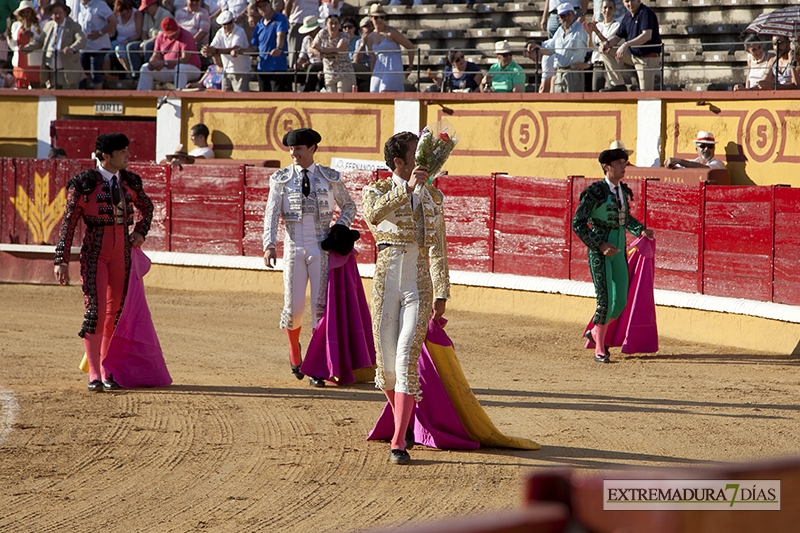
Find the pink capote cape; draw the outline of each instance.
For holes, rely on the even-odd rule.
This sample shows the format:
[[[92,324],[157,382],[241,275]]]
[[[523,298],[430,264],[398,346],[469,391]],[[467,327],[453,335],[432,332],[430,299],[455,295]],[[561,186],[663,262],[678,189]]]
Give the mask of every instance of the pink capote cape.
[[[654,268],[655,240],[650,240],[645,237],[639,237],[631,243],[632,252],[628,260],[629,278],[628,302],[621,315],[609,323],[606,336],[606,346],[621,346],[621,353],[629,354],[640,353],[654,353],[658,351],[658,337],[654,297]],[[594,349],[594,343],[589,339],[584,347]],[[592,329],[591,319],[585,331]]]
[[[329,270],[327,300],[325,311],[310,341],[305,359],[301,366],[301,372],[308,376],[327,379],[338,384],[349,384],[355,382],[354,370],[375,366],[376,357],[369,309],[356,263],[356,254],[355,250],[345,257],[331,250],[329,257]]]
[[[443,346],[454,346],[442,327],[446,320],[441,318],[442,325],[430,321],[426,341],[421,351],[419,362],[420,387],[422,392],[422,400],[416,404],[410,423],[413,427],[416,443],[433,448],[448,449],[477,449],[481,446],[479,442],[471,440],[458,415],[437,372],[435,365],[425,344],[430,342]],[[368,435],[367,440],[391,440],[394,429],[394,421],[391,405],[387,402],[382,413],[373,429]]]
[[[131,247],[131,267],[127,293],[123,309],[108,348],[107,356],[102,362],[107,374],[112,374],[115,381],[123,388],[150,387],[167,387],[173,382],[167,369],[145,297],[143,277],[150,269],[151,263],[149,259],[139,247]]]

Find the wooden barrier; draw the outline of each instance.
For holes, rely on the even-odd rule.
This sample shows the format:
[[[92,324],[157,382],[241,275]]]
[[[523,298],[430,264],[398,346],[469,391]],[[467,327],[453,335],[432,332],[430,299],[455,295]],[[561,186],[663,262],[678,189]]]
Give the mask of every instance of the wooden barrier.
[[[694,185],[638,179],[627,181],[634,194],[631,214],[657,233],[656,288],[800,305],[800,284],[795,274],[800,266],[800,239],[796,231],[800,217],[800,190],[783,187],[734,187],[709,185],[705,182]],[[580,177],[556,179],[495,174],[488,176],[441,176],[436,183],[445,194],[445,213],[448,236],[448,257],[451,269],[590,281],[585,247],[571,230],[571,220],[581,192],[592,180]],[[275,169],[257,167],[203,164],[180,167],[150,163],[134,163],[129,168],[142,176],[156,208],[150,234],[143,248],[150,250],[229,255],[261,256],[264,211],[269,189],[269,178]],[[64,186],[74,174],[93,165],[91,160],[60,161],[0,158],[2,181],[0,192],[0,243],[55,244],[64,200]],[[365,185],[388,172],[345,171],[342,176],[359,210],[353,225],[362,235],[356,246],[361,264],[375,262],[375,244],[361,215],[361,191]],[[282,254],[282,228],[279,233],[278,254]]]

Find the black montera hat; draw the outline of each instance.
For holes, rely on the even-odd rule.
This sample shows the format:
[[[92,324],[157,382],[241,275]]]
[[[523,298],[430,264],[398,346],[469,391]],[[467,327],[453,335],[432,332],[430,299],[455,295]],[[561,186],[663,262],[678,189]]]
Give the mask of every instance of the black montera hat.
[[[605,150],[599,154],[598,161],[602,164],[610,164],[611,162],[623,159],[627,161],[629,157],[626,151],[621,149],[613,149]]]
[[[96,139],[95,150],[105,154],[112,154],[114,151],[123,149],[130,144],[129,139],[124,134],[118,133],[108,133],[101,135]]]
[[[309,128],[301,128],[288,132],[283,138],[283,144],[288,147],[302,145],[312,146],[320,143],[322,139],[319,133]]]
[[[336,224],[331,227],[328,237],[321,243],[322,250],[333,251],[344,256],[349,255],[353,249],[355,241],[360,238],[360,234],[357,230],[353,230],[341,224]]]

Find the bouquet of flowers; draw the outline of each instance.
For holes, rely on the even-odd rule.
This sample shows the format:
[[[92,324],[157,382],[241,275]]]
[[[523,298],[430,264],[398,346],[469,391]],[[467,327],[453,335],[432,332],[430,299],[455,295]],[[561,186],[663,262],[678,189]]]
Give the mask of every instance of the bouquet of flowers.
[[[442,120],[433,124],[426,126],[421,132],[415,155],[415,164],[419,166],[426,166],[429,174],[429,184],[443,172],[442,168],[453,150],[458,141],[457,135],[452,125],[446,120]]]

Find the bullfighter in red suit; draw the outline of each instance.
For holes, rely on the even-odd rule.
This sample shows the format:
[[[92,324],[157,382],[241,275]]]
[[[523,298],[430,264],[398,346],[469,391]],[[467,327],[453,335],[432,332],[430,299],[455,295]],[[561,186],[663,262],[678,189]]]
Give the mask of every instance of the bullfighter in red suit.
[[[95,155],[98,161],[97,168],[83,171],[68,182],[68,198],[56,248],[54,275],[62,286],[69,282],[70,249],[77,224],[82,219],[86,227],[80,257],[82,286],[85,303],[84,321],[79,334],[83,339],[89,366],[89,391],[101,392],[105,389],[118,389],[118,385],[102,366],[118,318],[123,307],[131,265],[131,247],[142,245],[149,230],[153,213],[153,204],[145,193],[139,176],[126,170],[129,162],[128,138],[121,133],[101,134],[96,141]],[[134,205],[139,212],[135,227],[129,233],[129,226],[134,225]]]

